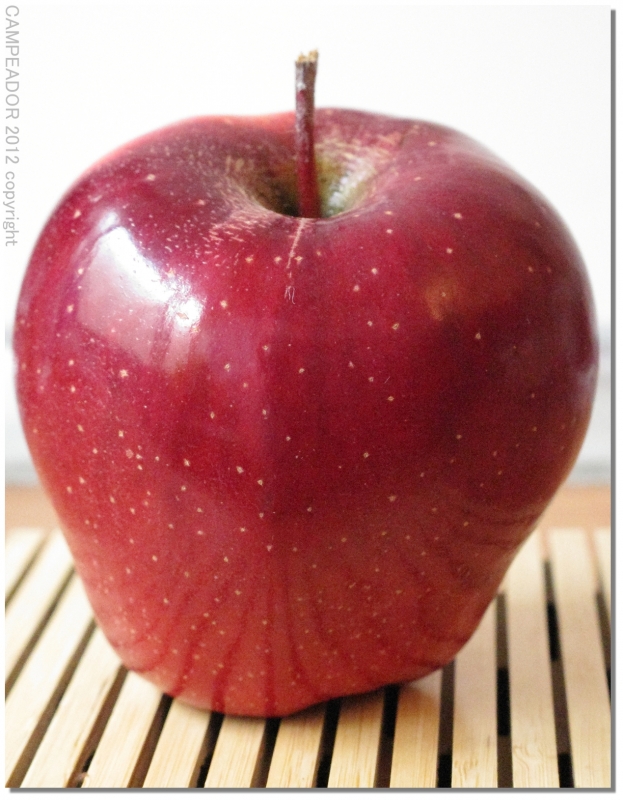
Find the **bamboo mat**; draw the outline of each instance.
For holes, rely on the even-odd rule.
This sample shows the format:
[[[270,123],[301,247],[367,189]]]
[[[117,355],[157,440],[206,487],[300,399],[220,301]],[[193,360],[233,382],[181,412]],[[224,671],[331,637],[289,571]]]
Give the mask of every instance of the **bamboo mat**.
[[[6,682],[5,737],[7,786],[28,788],[321,787],[337,788],[516,787],[611,787],[610,648],[610,530],[575,528],[538,530],[525,544],[472,639],[449,666],[419,681],[366,695],[336,700],[281,720],[237,718],[197,711],[163,695],[137,675],[126,672],[96,626],[60,532],[21,527],[8,533],[6,552]]]

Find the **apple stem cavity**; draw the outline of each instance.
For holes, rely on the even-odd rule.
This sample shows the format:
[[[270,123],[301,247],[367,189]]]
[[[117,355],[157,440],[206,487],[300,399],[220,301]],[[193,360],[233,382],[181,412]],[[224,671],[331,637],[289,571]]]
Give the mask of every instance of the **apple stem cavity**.
[[[300,55],[295,63],[296,71],[295,151],[297,170],[298,194],[298,214],[302,217],[317,218],[321,216],[316,164],[314,152],[314,94],[318,55],[318,51],[312,51],[307,55]]]

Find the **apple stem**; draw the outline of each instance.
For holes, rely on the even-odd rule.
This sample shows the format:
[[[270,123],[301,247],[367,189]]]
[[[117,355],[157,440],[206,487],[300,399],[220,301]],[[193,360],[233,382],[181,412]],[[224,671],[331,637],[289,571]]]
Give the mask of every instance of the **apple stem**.
[[[317,51],[312,51],[306,56],[301,54],[296,62],[296,96],[295,141],[298,185],[298,208],[299,216],[316,218],[320,217],[320,205],[314,148],[314,93],[318,55]]]

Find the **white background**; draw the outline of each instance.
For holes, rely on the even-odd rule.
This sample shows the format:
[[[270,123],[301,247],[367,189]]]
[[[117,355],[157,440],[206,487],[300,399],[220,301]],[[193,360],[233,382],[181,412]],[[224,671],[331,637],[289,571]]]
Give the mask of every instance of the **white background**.
[[[611,10],[606,5],[530,5],[448,6],[374,2],[291,3],[180,2],[173,3],[17,2],[20,12],[20,166],[16,170],[20,244],[14,249],[3,247],[7,342],[21,280],[36,237],[63,192],[93,161],[132,138],[179,119],[202,114],[261,114],[292,109],[294,97],[294,61],[300,52],[320,51],[316,105],[356,108],[447,124],[475,137],[507,161],[548,197],[572,230],[585,259],[592,283],[604,353],[599,399],[591,431],[575,477],[582,480],[603,480],[608,478],[610,431],[609,383],[611,176]],[[10,356],[7,348],[7,480],[32,479],[12,397]]]

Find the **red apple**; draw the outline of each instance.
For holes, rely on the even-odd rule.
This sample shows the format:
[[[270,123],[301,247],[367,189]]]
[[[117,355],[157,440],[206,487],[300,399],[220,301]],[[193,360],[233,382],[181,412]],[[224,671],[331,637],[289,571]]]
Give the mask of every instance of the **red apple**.
[[[97,164],[70,189],[48,222],[34,251],[19,301],[15,337],[20,408],[34,463],[56,509],[99,623],[127,666],[192,704],[234,714],[282,715],[329,698],[417,678],[450,661],[476,627],[510,562],[576,459],[587,426],[595,386],[597,348],[590,290],[581,257],[566,227],[541,195],[490,152],[462,134],[438,125],[347,110],[317,110],[315,132],[322,218],[297,217],[294,115],[197,118],[164,129],[130,143]]]

